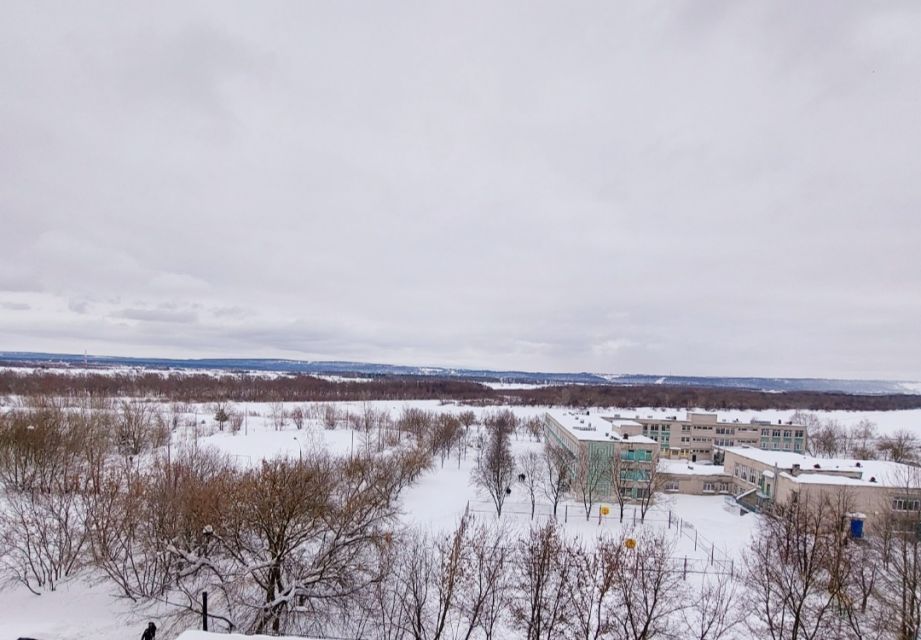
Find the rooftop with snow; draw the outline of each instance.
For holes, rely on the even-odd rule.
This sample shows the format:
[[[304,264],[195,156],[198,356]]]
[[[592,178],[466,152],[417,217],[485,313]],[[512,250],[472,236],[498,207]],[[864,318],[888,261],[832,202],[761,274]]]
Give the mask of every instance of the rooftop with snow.
[[[659,471],[673,475],[698,475],[702,476],[721,475],[725,474],[725,468],[721,465],[704,464],[682,460],[661,459],[658,464]]]
[[[587,412],[563,411],[551,411],[547,414],[577,439],[581,441],[612,441],[617,442],[626,441],[643,444],[655,444],[656,440],[643,436],[626,436],[617,431],[617,427],[622,426],[628,423],[632,426],[642,426],[635,422],[622,420],[617,423],[613,423],[600,415]]]
[[[916,484],[921,473],[921,469],[908,465],[891,461],[823,458],[819,458],[787,451],[774,451],[742,446],[736,447],[719,447],[719,449],[771,466],[776,466],[779,474],[803,484],[836,484],[856,486],[865,486],[869,485],[893,487],[903,486],[909,483]],[[770,478],[774,475],[770,472],[765,472]]]

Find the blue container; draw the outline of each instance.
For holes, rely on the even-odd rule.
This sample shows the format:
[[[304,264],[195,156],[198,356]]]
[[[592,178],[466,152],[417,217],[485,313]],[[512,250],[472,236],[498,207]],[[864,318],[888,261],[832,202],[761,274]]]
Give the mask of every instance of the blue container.
[[[851,520],[850,527],[851,537],[855,539],[862,539],[863,535],[863,530],[864,522],[862,519],[852,518]]]

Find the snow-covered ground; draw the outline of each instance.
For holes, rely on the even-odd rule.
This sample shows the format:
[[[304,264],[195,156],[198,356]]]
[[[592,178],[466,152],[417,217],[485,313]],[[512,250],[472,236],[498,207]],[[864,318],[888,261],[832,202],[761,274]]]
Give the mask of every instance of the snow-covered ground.
[[[642,526],[634,506],[627,506],[624,523],[619,523],[617,505],[608,503],[610,514],[599,519],[599,508],[606,504],[595,504],[587,521],[583,506],[572,499],[560,505],[559,516],[568,535],[580,537],[587,545],[603,534],[616,534],[623,527],[646,526],[666,531],[674,538],[676,559],[695,572],[736,566],[759,520],[755,515],[742,516],[721,496],[668,495],[653,507]],[[148,618],[117,598],[109,585],[74,580],[61,586],[59,591],[36,596],[14,585],[0,593],[0,637],[18,637],[111,640],[140,635]],[[214,447],[235,457],[241,465],[257,464],[261,459],[282,456],[296,458],[309,447],[321,448],[346,456],[363,446],[362,435],[348,428],[324,429],[319,418],[308,419],[300,431],[290,419],[278,431],[272,418],[279,406],[266,403],[228,403],[228,409],[247,415],[242,429],[236,434],[216,429],[213,405],[181,405],[180,426],[173,434],[174,447],[194,441],[200,447]],[[435,461],[435,465],[402,495],[403,524],[441,532],[451,529],[467,508],[479,518],[496,519],[493,504],[470,483],[470,473],[476,461],[476,449],[470,446],[464,453]],[[409,406],[435,412],[475,411],[480,416],[499,407],[482,408],[434,401],[377,401],[337,403],[338,411],[351,415],[370,409],[389,412],[394,420]],[[893,412],[831,412],[823,414],[849,426],[865,418],[877,423],[883,433],[903,428],[921,431],[921,410]],[[523,486],[514,484],[502,517],[521,533],[531,525],[530,505]],[[747,421],[753,419],[788,420],[793,411],[720,411],[720,419]],[[624,417],[682,415],[684,411],[641,408],[604,410],[599,413]],[[543,447],[523,434],[512,440],[513,454],[520,455]],[[544,523],[551,513],[548,501],[541,496],[533,522]],[[511,407],[521,419],[544,414],[546,407]],[[204,640],[196,636],[186,636],[184,640]],[[285,410],[293,409],[294,403],[285,403]],[[310,408],[311,403],[297,403],[302,408]]]
[[[44,593],[38,597],[22,587],[11,586],[0,592],[0,638],[13,639],[23,637],[41,640],[115,640],[125,638],[135,639],[140,637],[147,622],[143,615],[131,611],[130,603],[122,599],[117,599],[108,584],[91,584],[83,580],[73,580],[59,586],[56,591]]]

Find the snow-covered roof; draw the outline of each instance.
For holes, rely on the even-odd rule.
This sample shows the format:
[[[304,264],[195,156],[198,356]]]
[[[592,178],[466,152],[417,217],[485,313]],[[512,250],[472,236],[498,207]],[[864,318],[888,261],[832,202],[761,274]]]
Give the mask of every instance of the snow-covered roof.
[[[547,414],[563,427],[577,439],[583,441],[598,441],[617,442],[624,441],[641,444],[656,444],[655,440],[644,436],[636,435],[627,437],[618,432],[613,424],[599,415],[585,412],[563,411],[552,411]]]
[[[634,420],[619,418],[605,417],[604,419],[611,424],[616,427],[636,427],[641,428],[642,424]]]
[[[832,474],[810,473],[800,474],[796,476],[786,472],[781,472],[780,476],[800,484],[840,485],[857,486],[861,486],[874,485],[867,480],[852,477],[840,474]]]
[[[818,458],[788,451],[779,451],[765,450],[752,447],[720,447],[720,449],[772,466],[776,465],[781,471],[790,472],[797,464],[801,471],[794,476],[789,473],[783,474],[801,483],[822,484],[878,485],[894,487],[907,484],[910,478],[915,485],[921,478],[921,469],[907,465],[890,461],[824,458]]]
[[[643,416],[638,412],[634,413],[634,419],[627,418],[618,413],[608,417],[607,420],[624,420],[630,422],[637,420],[653,421],[659,423],[673,422],[678,423],[692,423],[706,426],[715,424],[721,426],[744,427],[760,428],[773,426],[775,428],[803,428],[803,426],[795,424],[789,420],[774,421],[762,419],[757,416],[751,416],[746,422],[739,418],[727,419],[720,419],[717,413],[705,411],[687,411],[682,418],[676,414],[661,416],[650,414]]]
[[[723,465],[710,465],[695,463],[690,463],[684,460],[660,460],[658,469],[662,472],[674,475],[699,475],[703,476],[716,475],[725,475],[725,471]]]

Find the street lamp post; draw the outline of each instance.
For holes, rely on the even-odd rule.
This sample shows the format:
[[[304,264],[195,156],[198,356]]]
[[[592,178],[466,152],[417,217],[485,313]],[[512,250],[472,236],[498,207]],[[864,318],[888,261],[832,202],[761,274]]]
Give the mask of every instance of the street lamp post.
[[[303,462],[303,457],[302,446],[300,441],[297,436],[293,436],[293,439],[298,443],[299,451],[299,463],[302,464]]]

